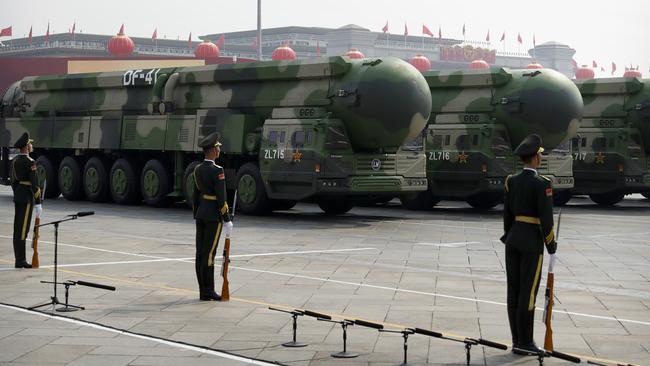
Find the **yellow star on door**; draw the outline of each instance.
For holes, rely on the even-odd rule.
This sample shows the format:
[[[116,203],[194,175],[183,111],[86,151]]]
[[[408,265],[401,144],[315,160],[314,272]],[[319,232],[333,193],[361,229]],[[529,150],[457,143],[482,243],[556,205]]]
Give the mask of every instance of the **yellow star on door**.
[[[296,150],[292,155],[293,162],[300,162],[302,157],[302,153],[301,152]]]
[[[468,157],[469,157],[464,151],[460,153],[458,156],[458,162],[461,163],[467,163],[468,161]]]
[[[595,163],[600,164],[604,164],[604,162],[605,156],[601,153],[603,152],[598,152],[598,153],[595,157]]]

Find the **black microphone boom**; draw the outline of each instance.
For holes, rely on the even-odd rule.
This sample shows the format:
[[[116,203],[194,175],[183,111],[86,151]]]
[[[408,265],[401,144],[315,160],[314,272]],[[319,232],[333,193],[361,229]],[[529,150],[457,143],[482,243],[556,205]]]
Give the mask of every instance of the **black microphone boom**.
[[[78,217],[81,217],[93,215],[96,213],[93,211],[81,211],[83,212],[79,212],[75,215]]]
[[[111,291],[115,291],[117,289],[113,286],[99,284],[83,281],[76,281],[76,284],[80,285],[102,289]]]

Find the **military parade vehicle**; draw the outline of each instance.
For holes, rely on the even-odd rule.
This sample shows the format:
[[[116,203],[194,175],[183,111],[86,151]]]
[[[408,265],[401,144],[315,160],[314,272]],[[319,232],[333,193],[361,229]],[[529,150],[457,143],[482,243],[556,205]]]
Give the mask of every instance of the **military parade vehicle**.
[[[613,205],[622,200],[625,194],[640,193],[650,199],[650,80],[634,78],[601,78],[575,81],[583,97],[584,103],[584,117],[580,124],[577,136],[572,139],[572,149],[574,160],[575,194],[586,194],[598,205]]]
[[[427,191],[402,197],[403,204],[412,209],[427,209],[438,203],[441,198],[464,199],[474,208],[487,209],[496,206],[502,199],[504,180],[508,175],[520,170],[523,166],[522,161],[513,155],[513,151],[527,134],[536,133],[542,137],[545,149],[544,158],[539,172],[552,179],[556,204],[565,204],[571,197],[569,189],[573,187],[572,160],[568,142],[575,134],[582,114],[583,102],[577,87],[567,77],[552,69],[526,70],[512,70],[505,68],[493,68],[482,70],[431,71],[423,72],[432,94],[432,111],[425,133],[425,149],[427,156],[427,175],[429,186]]]
[[[327,213],[344,213],[352,207],[356,197],[398,195],[426,190],[425,155],[423,149],[398,149],[402,144],[417,138],[426,125],[431,109],[431,94],[424,77],[407,62],[391,57],[356,60],[340,57],[294,61],[276,61],[54,76],[27,77],[11,86],[2,97],[0,125],[0,146],[2,150],[3,179],[7,178],[10,147],[23,132],[28,131],[34,140],[38,175],[47,181],[45,197],[63,196],[70,200],[113,201],[120,204],[130,204],[143,201],[151,206],[163,206],[176,199],[191,202],[193,169],[202,156],[196,142],[216,130],[221,134],[222,154],[217,163],[225,168],[228,190],[238,194],[237,208],[246,213],[258,214],[294,206],[297,201],[314,201]]]

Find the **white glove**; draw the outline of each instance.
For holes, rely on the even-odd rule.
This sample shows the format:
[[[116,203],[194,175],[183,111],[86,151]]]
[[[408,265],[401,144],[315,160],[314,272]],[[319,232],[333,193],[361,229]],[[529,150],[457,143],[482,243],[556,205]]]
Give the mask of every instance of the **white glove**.
[[[557,260],[557,258],[556,254],[550,254],[549,257],[549,263],[548,272],[550,273],[554,273],[554,267]]]
[[[228,221],[230,222],[226,222],[223,224],[223,228],[222,230],[225,236],[225,237],[229,238],[231,234],[233,229],[233,225],[232,221]]]
[[[35,218],[40,218],[42,211],[42,205],[40,204],[36,204],[34,207],[34,214]]]

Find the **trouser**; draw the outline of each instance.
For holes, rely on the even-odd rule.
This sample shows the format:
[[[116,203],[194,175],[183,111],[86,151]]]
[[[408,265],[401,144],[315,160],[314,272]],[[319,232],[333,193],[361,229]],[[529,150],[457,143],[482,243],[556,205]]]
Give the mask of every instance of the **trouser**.
[[[523,252],[506,244],[507,299],[507,306],[509,322],[512,336],[513,345],[518,346],[525,346],[534,344],[533,333],[535,306],[535,302],[540,283],[543,254]]]
[[[214,260],[218,243],[222,229],[222,223],[217,221],[205,221],[200,219],[196,219],[196,248],[195,269],[201,295],[206,294],[211,294],[214,290]]]
[[[14,229],[13,232],[13,246],[16,266],[26,261],[25,249],[26,243],[26,238],[30,229],[33,205],[30,201],[26,203],[15,203]]]

